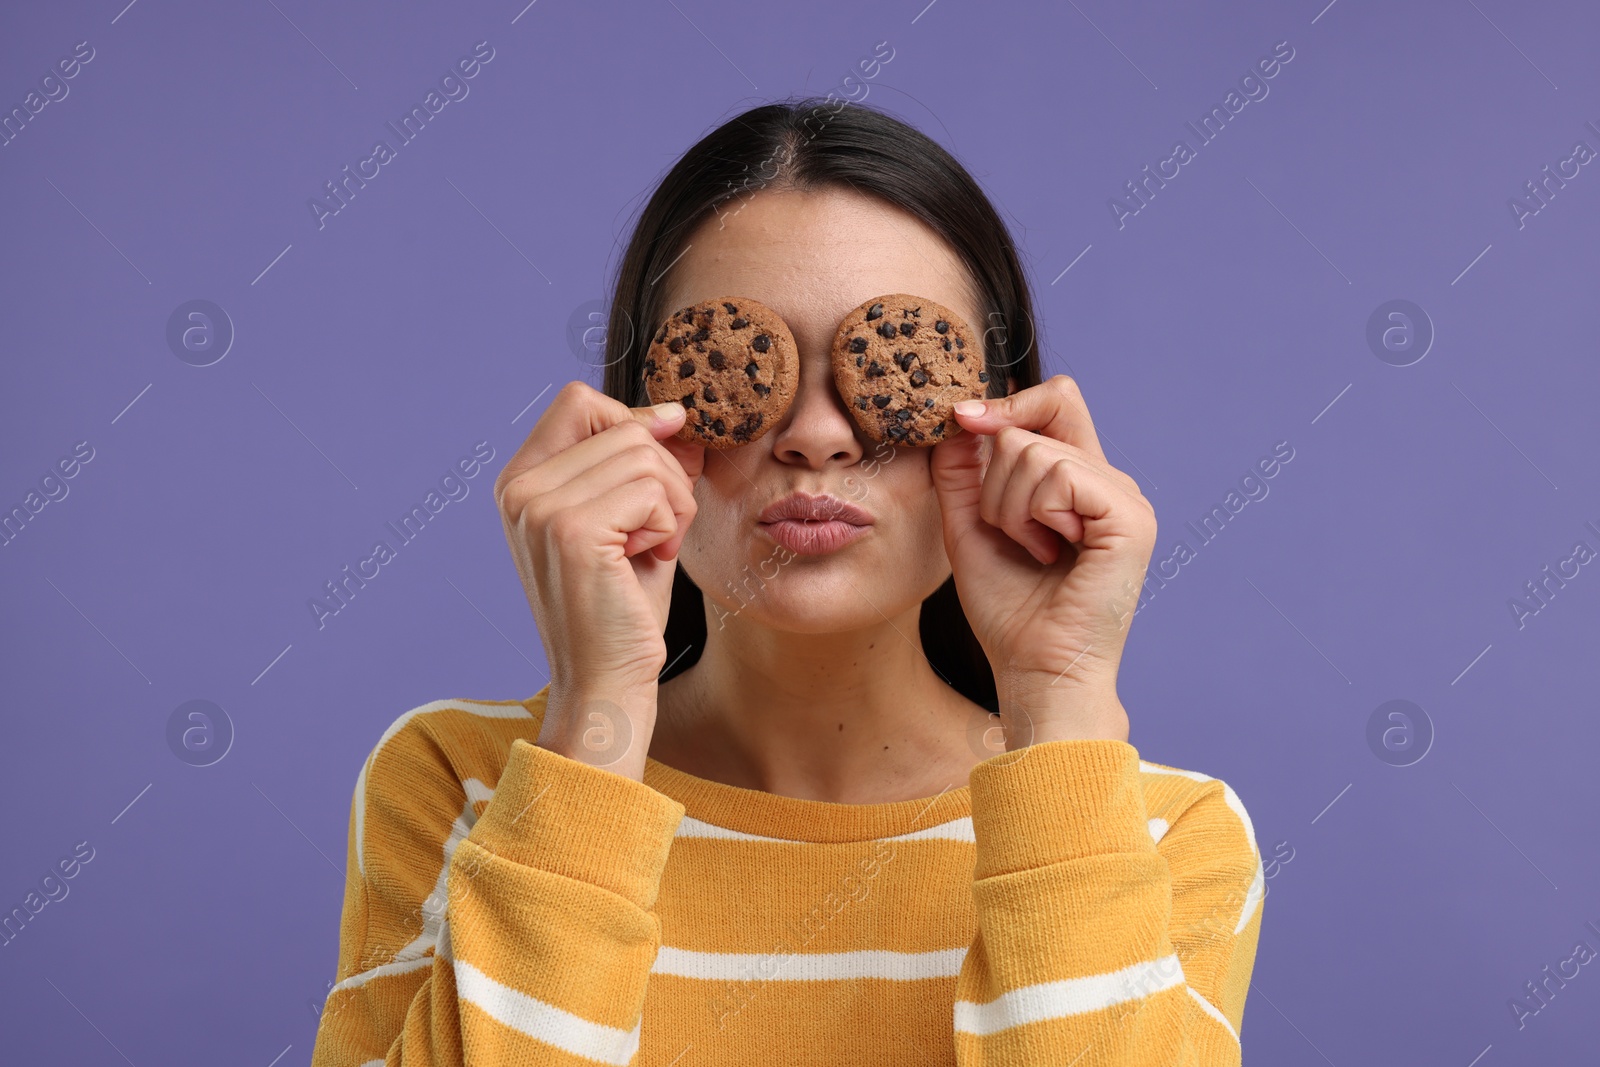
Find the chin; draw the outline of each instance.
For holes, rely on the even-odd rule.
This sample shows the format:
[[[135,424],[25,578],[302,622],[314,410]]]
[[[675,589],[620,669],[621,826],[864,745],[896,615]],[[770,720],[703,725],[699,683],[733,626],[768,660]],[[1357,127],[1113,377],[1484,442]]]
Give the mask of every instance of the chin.
[[[726,627],[737,622],[790,633],[827,633],[849,631],[883,622],[873,603],[894,615],[888,603],[899,599],[880,587],[881,568],[869,564],[851,565],[836,556],[796,557],[781,567],[770,565],[762,572],[753,567],[739,575],[720,576],[714,598],[706,586],[709,625]],[[776,575],[764,581],[759,575],[763,573]]]

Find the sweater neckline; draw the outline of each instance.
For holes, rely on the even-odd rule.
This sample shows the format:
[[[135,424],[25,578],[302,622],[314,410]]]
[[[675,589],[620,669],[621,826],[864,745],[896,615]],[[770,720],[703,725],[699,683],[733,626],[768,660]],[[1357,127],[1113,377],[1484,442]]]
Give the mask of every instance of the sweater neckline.
[[[863,804],[855,804],[790,797],[701,778],[647,756],[643,783],[684,805],[686,817],[740,834],[803,843],[851,843],[911,834],[971,815],[970,784],[953,787],[931,797]]]

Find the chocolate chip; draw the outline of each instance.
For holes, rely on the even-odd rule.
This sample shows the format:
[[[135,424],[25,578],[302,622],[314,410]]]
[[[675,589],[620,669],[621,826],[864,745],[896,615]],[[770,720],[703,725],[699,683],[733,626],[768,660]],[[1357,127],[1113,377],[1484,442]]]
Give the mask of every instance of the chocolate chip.
[[[912,386],[920,388],[926,384],[928,380],[928,376],[920,367],[911,373],[909,381]]]
[[[949,338],[945,338],[942,343],[943,349],[948,352],[952,350],[951,340]]]
[[[890,402],[891,398],[884,395],[876,395],[872,397],[872,403],[880,409],[886,407]]]
[[[730,324],[730,329],[737,330],[749,327],[749,319],[735,317]]]
[[[749,441],[755,437],[764,420],[763,413],[755,412],[747,415],[742,423],[733,429],[733,436],[737,441],[744,443]]]
[[[659,344],[664,342],[667,332],[667,326],[663,324],[655,338],[654,343]]]
[[[938,437],[942,437],[944,432],[944,424],[942,423],[935,426],[932,431],[933,436]]]
[[[736,306],[728,302],[724,302],[722,305],[730,315],[737,315],[738,309]]]
[[[927,409],[932,407],[934,403],[933,398],[929,397],[925,398],[924,409]]]
[[[689,377],[694,375],[696,369],[693,359],[685,359],[679,366],[679,375],[680,379]]]
[[[759,369],[759,364],[754,361],[750,361],[744,368],[746,375],[753,380],[758,377]]]
[[[693,309],[686,309],[681,316],[681,320],[685,325],[693,325],[693,317],[694,313]]]
[[[866,369],[866,377],[875,377],[884,376],[888,373],[885,368],[874,359],[868,365]]]
[[[964,348],[964,340],[959,336],[955,338],[955,343],[957,348]]]
[[[771,393],[771,387],[765,384],[757,382],[751,386],[752,390],[764,399]]]
[[[726,427],[723,419],[717,418],[710,426],[717,436],[726,436]]]
[[[708,353],[708,360],[712,369],[716,371],[721,371],[725,369],[726,364],[726,360],[723,353],[719,350],[713,349]]]
[[[956,357],[958,362],[964,362],[964,353],[958,353]]]
[[[691,408],[695,406],[695,394],[691,392],[680,399],[680,403],[687,408]]]
[[[892,339],[898,336],[898,332],[892,323],[886,322],[877,327],[876,332],[881,336],[888,339]]]
[[[709,330],[704,327],[700,327],[689,337],[689,341],[695,343],[703,342],[709,338]]]
[[[868,397],[862,396],[856,398],[858,409],[865,410],[868,405]]]
[[[913,351],[909,352],[897,352],[894,356],[894,360],[897,366],[903,371],[909,371],[913,360],[917,358],[917,354]]]
[[[865,314],[865,321],[871,321],[879,318],[882,314],[883,304],[881,303],[874,303]]]
[[[947,332],[949,328],[949,323],[943,319],[936,321],[934,328],[938,333],[943,334]]]
[[[849,352],[858,354],[867,351],[869,343],[867,339],[863,337],[852,337],[849,343]]]
[[[902,322],[899,327],[899,331],[902,336],[911,336],[914,332],[916,328],[916,324],[909,322]]]
[[[646,375],[654,375],[658,369],[657,365],[653,359],[647,358],[644,363],[644,367]]]
[[[718,402],[718,395],[711,384],[707,382],[702,391],[702,396],[706,402],[714,404]]]
[[[686,344],[684,337],[680,336],[673,338],[668,347],[669,351],[674,354],[678,354],[682,352]]]
[[[909,420],[912,416],[912,412],[908,409],[902,408],[896,412],[895,416],[897,420],[903,423]]]
[[[858,367],[864,366],[863,365],[865,358],[863,355],[856,355],[855,365]]]
[[[770,349],[771,339],[767,334],[757,334],[751,342],[751,346],[756,352],[765,353]]]
[[[988,382],[990,379],[986,371],[980,371],[977,376],[979,382]]]

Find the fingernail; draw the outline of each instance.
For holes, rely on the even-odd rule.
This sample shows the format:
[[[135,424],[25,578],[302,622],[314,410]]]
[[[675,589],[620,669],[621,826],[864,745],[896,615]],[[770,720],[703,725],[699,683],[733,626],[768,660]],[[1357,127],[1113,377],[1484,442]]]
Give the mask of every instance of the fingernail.
[[[680,402],[666,402],[652,406],[652,411],[657,418],[664,422],[673,422],[686,411]]]
[[[987,407],[983,401],[975,400],[963,400],[954,404],[954,410],[957,414],[971,416],[982,415]]]

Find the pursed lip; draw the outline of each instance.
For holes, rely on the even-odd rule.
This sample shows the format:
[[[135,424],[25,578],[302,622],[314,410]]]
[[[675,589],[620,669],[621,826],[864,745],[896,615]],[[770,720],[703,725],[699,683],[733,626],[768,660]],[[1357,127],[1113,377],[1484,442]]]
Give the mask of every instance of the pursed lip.
[[[814,495],[801,492],[795,492],[769,505],[757,518],[760,523],[771,523],[786,519],[805,521],[823,521],[836,520],[858,526],[871,526],[874,521],[870,513],[859,507],[829,494]]]

